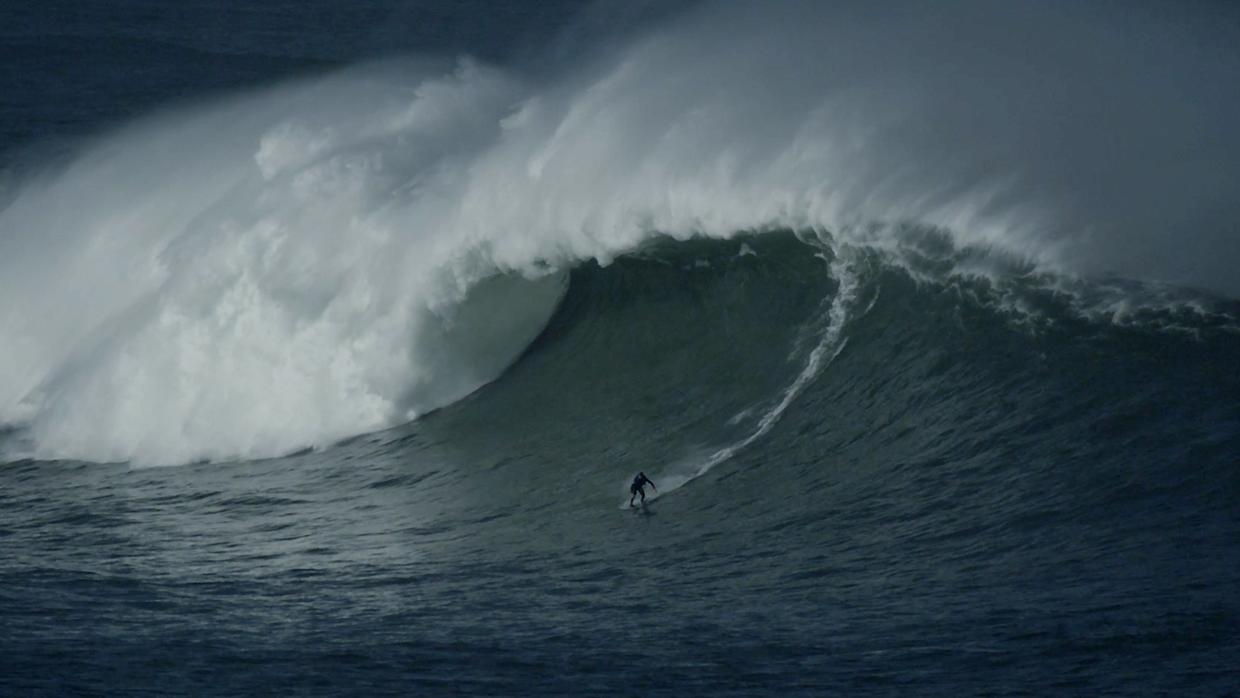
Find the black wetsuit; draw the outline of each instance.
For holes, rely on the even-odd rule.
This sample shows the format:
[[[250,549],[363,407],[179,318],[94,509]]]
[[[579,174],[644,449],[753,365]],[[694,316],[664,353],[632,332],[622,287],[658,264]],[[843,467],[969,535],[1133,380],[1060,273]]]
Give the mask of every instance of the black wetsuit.
[[[639,474],[634,480],[630,488],[631,497],[630,500],[631,505],[633,498],[639,494],[640,494],[643,502],[645,498],[644,487],[647,483],[654,487],[653,482],[648,479],[644,474]]]

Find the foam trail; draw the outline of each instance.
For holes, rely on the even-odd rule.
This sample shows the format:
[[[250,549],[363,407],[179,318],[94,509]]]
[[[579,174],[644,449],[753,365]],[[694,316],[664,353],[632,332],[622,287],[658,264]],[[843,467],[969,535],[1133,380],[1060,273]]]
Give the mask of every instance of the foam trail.
[[[662,471],[655,471],[658,490],[653,496],[647,496],[647,501],[677,490],[716,467],[767,434],[778,422],[788,408],[807,386],[822,373],[847,346],[847,337],[842,337],[842,330],[849,320],[848,308],[856,299],[859,284],[857,276],[850,268],[850,263],[838,254],[830,263],[829,273],[840,284],[825,312],[815,323],[822,328],[815,346],[810,350],[798,375],[782,392],[773,406],[761,415],[754,430],[742,439],[716,450],[701,460],[695,458],[683,459]],[[619,508],[628,509],[627,498]]]

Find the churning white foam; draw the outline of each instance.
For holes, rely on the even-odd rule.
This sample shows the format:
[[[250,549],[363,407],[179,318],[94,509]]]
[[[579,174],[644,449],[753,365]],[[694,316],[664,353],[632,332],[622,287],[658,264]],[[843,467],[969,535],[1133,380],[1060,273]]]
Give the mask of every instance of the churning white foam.
[[[457,399],[497,376],[542,329],[565,290],[566,275],[546,266],[505,267],[491,261],[484,242],[452,235],[453,193],[468,179],[472,156],[501,129],[496,118],[515,98],[512,82],[466,61],[448,73],[406,82],[410,64],[381,66],[151,120],[100,143],[62,173],[27,187],[0,216],[4,305],[0,417],[27,423],[41,456],[173,463],[196,459],[267,456],[385,426]]]
[[[1098,131],[1144,141],[1143,155],[1190,152],[1224,130],[1227,119],[1181,109],[1152,120],[1143,115],[1153,94],[1183,94],[1178,67],[1206,92],[1238,62],[1233,53],[1171,56],[1187,39],[1154,23],[1121,42],[1088,10],[959,5],[955,23],[912,4],[895,9],[790,2],[782,5],[725,3],[666,25],[627,46],[539,82],[475,63],[386,62],[155,116],[101,139],[63,169],[23,179],[0,215],[0,422],[25,424],[39,456],[160,462],[273,455],[391,424],[458,398],[496,376],[542,328],[564,292],[565,271],[584,258],[606,263],[655,234],[725,236],[773,227],[832,230],[838,239],[882,245],[906,219],[948,230],[957,243],[1004,251],[1046,265],[1106,266],[1110,249],[1147,251],[1127,268],[1138,276],[1171,245],[1186,250],[1181,229],[1162,234],[1168,211],[1187,210],[1198,200],[1181,179],[1228,181],[1230,139],[1194,172],[1169,159],[1139,183],[1120,177],[1088,207],[1078,196],[1113,171],[1136,171],[1145,161]],[[1106,216],[1128,201],[1115,226],[1131,237],[1146,213],[1157,230],[1134,245],[1108,232]],[[839,347],[832,339],[805,366],[811,378]],[[1230,211],[1235,199],[1219,195],[1193,211]],[[1148,79],[1126,65],[1153,64],[1172,66]],[[1080,105],[1106,79],[1108,102]],[[1175,176],[1157,201],[1148,190]],[[1202,265],[1221,255],[1192,251]]]

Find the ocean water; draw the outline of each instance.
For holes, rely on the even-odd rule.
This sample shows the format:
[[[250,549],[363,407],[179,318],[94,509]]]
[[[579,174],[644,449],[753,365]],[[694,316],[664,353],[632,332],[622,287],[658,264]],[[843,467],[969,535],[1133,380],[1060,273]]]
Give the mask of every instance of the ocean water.
[[[1240,235],[1237,13],[1227,5],[1114,4],[584,3],[557,2],[157,3],[6,4],[0,15],[0,138],[0,687],[1,695],[1030,695],[1232,695],[1240,684]],[[656,484],[644,506],[628,507],[628,482],[641,470]]]

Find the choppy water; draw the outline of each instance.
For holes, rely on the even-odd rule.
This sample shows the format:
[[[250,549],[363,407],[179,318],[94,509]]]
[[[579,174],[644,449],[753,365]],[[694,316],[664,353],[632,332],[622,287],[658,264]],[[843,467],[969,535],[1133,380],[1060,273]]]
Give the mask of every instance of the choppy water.
[[[1240,305],[1207,263],[1184,284],[1085,272],[1060,253],[1063,233],[1026,227],[1000,196],[980,208],[974,186],[909,198],[864,171],[872,196],[832,195],[836,162],[890,157],[884,143],[826,157],[820,113],[798,96],[795,135],[719,133],[762,112],[709,95],[677,99],[632,87],[678,76],[643,72],[662,63],[663,42],[617,44],[622,68],[585,49],[602,16],[698,48],[725,9],[698,20],[556,6],[372,5],[393,27],[335,33],[275,6],[243,22],[212,4],[191,10],[252,33],[199,34],[136,3],[102,26],[68,6],[4,31],[31,71],[53,64],[40,47],[97,32],[79,88],[119,71],[154,102],[248,85],[246,96],[208,99],[116,131],[105,123],[133,108],[130,93],[98,98],[112,110],[93,119],[51,96],[46,81],[3,117],[11,155],[0,225],[1,308],[0,462],[0,694],[417,694],[421,695],[1228,694],[1240,688]],[[279,88],[253,88],[285,75],[419,45],[515,64],[544,43],[602,63],[600,81],[524,76],[480,63],[389,62]],[[149,63],[123,47],[134,34],[223,56],[181,93],[161,81],[199,64],[165,52]],[[660,491],[644,508],[626,509],[627,482],[643,469]],[[1183,258],[1226,255],[1201,219],[1201,237],[1182,238]],[[664,123],[659,149],[647,151],[634,124]],[[789,3],[759,35],[792,31],[778,16],[820,11]],[[507,33],[477,18],[484,11],[520,18]],[[1110,240],[1102,227],[1076,255],[1096,255]],[[56,137],[55,166],[28,164]],[[740,75],[733,90],[782,90]],[[20,114],[60,114],[35,130]],[[269,38],[302,33],[302,52]],[[1170,193],[1163,207],[1209,200]],[[1141,256],[1116,250],[1118,267]]]

